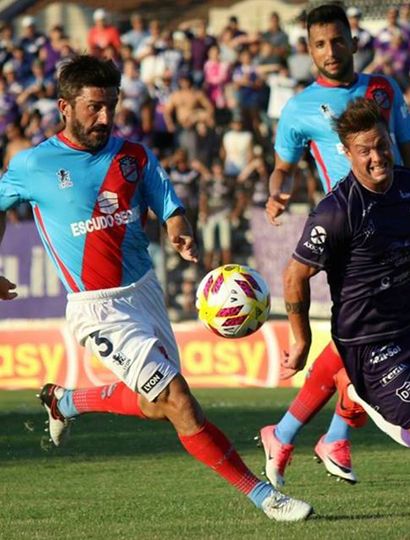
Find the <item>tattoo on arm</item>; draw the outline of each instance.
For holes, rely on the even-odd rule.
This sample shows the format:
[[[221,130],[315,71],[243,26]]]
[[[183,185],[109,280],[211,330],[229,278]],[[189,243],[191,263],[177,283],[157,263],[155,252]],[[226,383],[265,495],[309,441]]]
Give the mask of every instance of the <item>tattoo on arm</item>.
[[[288,302],[286,300],[285,304],[286,312],[288,313],[295,314],[299,314],[307,311],[307,307],[305,302],[298,302],[294,303]]]

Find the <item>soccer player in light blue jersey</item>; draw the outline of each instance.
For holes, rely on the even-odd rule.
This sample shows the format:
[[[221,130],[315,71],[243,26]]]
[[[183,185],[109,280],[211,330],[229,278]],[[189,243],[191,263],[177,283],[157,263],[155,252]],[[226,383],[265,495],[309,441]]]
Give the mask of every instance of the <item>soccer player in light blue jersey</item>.
[[[307,16],[308,41],[310,54],[319,74],[317,80],[299,94],[289,100],[283,111],[279,121],[275,146],[275,167],[270,180],[270,196],[266,206],[268,217],[273,225],[279,224],[278,218],[285,209],[291,197],[293,178],[298,162],[305,149],[309,149],[314,158],[325,193],[329,192],[337,182],[348,174],[350,165],[341,142],[332,125],[333,120],[338,117],[352,100],[363,97],[374,100],[380,108],[386,121],[393,144],[392,149],[395,163],[410,166],[410,123],[408,111],[400,88],[393,79],[380,75],[356,74],[353,67],[353,55],[356,50],[356,42],[352,37],[348,20],[342,7],[334,4],[325,4],[312,9]],[[259,435],[265,451],[267,476],[275,486],[283,485],[285,469],[291,458],[297,433],[326,403],[338,387],[339,401],[327,433],[321,437],[315,448],[315,454],[324,464],[329,473],[352,483],[356,483],[356,476],[352,468],[348,426],[360,427],[367,420],[364,410],[350,400],[346,391],[348,381],[339,355],[331,342],[315,361],[301,390],[282,419],[277,424],[263,427]],[[289,356],[282,360],[283,377],[291,377],[296,372],[287,365]]]
[[[51,440],[58,445],[64,438],[71,418],[87,412],[108,412],[138,416],[144,419],[167,420],[172,424],[182,445],[189,454],[213,470],[247,497],[271,519],[282,521],[299,521],[307,518],[313,510],[309,504],[283,495],[268,483],[262,482],[249,470],[225,435],[207,419],[180,372],[178,349],[169,321],[161,288],[155,275],[147,249],[148,241],[143,229],[148,208],[153,210],[165,228],[172,246],[186,261],[197,262],[197,250],[190,225],[166,173],[152,153],[143,145],[129,142],[111,135],[121,76],[113,62],[82,55],[72,59],[61,67],[59,74],[59,107],[65,126],[62,132],[34,148],[22,152],[15,157],[0,182],[0,231],[4,232],[6,210],[24,201],[32,204],[35,221],[45,248],[68,292],[67,321],[70,329],[81,344],[90,348],[118,378],[118,383],[104,387],[68,390],[50,383],[43,388],[39,397],[48,414]],[[6,295],[13,294],[6,282]]]

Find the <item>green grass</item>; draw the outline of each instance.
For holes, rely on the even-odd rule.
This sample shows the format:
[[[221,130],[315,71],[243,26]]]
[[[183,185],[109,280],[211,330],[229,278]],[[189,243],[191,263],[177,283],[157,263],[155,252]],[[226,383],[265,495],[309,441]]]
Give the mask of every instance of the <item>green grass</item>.
[[[244,497],[182,451],[170,425],[111,415],[86,415],[76,421],[69,445],[62,449],[49,448],[43,429],[44,413],[30,392],[0,392],[0,538],[5,540],[66,539],[148,540],[221,539],[372,539],[410,539],[410,456],[407,450],[392,442],[371,424],[353,432],[354,465],[361,482],[354,486],[327,477],[322,466],[312,460],[312,450],[331,415],[330,405],[300,435],[292,464],[288,470],[286,487],[289,494],[306,499],[314,505],[317,516],[308,522],[292,524],[272,523]],[[294,395],[295,390],[203,390],[195,392],[211,420],[218,424],[232,438],[240,452],[252,469],[259,472],[263,464],[263,452],[254,445],[253,437],[259,427],[278,419]]]

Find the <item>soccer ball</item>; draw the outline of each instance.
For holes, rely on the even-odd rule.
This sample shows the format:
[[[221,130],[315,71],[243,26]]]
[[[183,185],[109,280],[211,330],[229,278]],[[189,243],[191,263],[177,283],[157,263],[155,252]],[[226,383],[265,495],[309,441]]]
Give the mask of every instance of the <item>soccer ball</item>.
[[[239,338],[250,335],[260,328],[267,319],[270,312],[270,293],[266,282],[258,272],[247,266],[235,264],[231,264],[219,267],[209,272],[202,280],[197,290],[196,303],[199,318],[206,327],[217,335],[228,338]]]

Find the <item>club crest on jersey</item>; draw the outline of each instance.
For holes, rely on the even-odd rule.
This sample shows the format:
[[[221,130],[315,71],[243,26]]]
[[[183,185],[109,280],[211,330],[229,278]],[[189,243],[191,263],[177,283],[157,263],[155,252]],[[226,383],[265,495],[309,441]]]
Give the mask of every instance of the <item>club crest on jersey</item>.
[[[376,89],[372,91],[372,96],[377,105],[382,109],[387,110],[391,108],[391,103],[390,98],[386,90],[385,90],[381,88]]]
[[[58,186],[60,189],[64,189],[69,188],[73,186],[73,183],[70,177],[70,172],[64,169],[59,169],[56,174],[58,179]]]
[[[125,180],[132,183],[136,183],[139,179],[139,171],[138,162],[136,158],[132,156],[123,156],[119,161],[120,169],[123,176]]]

